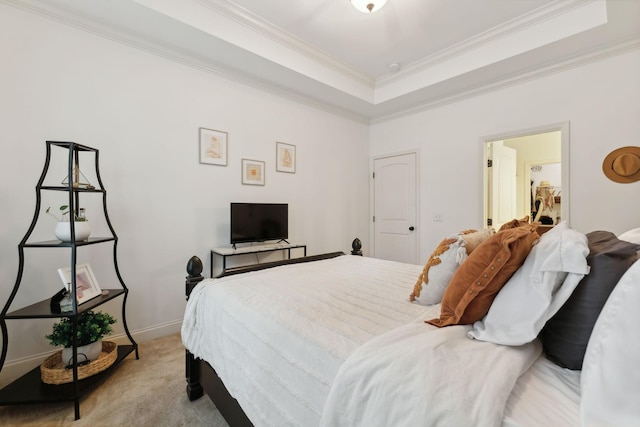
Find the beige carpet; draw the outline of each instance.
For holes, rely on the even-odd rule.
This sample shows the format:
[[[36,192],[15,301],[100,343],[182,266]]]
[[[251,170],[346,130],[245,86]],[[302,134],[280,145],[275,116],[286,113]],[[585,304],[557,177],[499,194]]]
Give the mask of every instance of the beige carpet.
[[[0,406],[0,426],[71,426],[75,427],[94,426],[194,426],[223,427],[228,426],[207,395],[191,403],[186,396],[184,350],[179,333],[169,336],[139,344],[139,360],[132,354],[114,368],[112,374],[93,390],[82,397],[80,404],[80,420],[74,421],[74,408],[73,403],[38,405]]]

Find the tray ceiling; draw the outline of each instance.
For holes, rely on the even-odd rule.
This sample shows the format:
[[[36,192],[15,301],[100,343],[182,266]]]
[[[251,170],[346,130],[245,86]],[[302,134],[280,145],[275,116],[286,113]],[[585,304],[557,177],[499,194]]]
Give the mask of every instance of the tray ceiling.
[[[619,52],[640,48],[640,0],[389,0],[383,9],[373,15],[355,11],[348,0],[322,0],[313,2],[296,0],[96,0],[0,0],[7,3],[155,53],[256,87],[366,120],[374,120],[447,102],[504,84],[508,84]]]

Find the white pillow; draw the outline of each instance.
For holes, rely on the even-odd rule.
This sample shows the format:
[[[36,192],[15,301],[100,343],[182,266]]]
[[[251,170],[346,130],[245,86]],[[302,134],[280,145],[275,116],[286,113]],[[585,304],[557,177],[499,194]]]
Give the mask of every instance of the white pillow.
[[[471,338],[503,345],[520,345],[533,341],[549,318],[564,304],[580,281],[590,271],[586,259],[589,252],[587,236],[572,229],[564,222],[562,222],[540,237],[538,243],[534,246],[523,264],[508,281],[495,298],[485,318],[474,323],[473,328],[466,334]]]
[[[640,261],[636,261],[620,279],[607,300],[597,320],[589,340],[585,354],[581,376],[581,418],[583,427],[617,426],[637,426],[640,419],[640,370],[637,365],[640,360],[640,341],[638,337],[638,326],[640,322]]]
[[[441,241],[430,257],[416,283],[410,296],[410,300],[424,305],[431,305],[440,303],[451,278],[463,260],[466,259],[466,251],[463,240],[459,235],[455,235]]]
[[[640,244],[640,228],[636,228],[628,231],[618,236],[618,239],[621,240],[637,244]]]

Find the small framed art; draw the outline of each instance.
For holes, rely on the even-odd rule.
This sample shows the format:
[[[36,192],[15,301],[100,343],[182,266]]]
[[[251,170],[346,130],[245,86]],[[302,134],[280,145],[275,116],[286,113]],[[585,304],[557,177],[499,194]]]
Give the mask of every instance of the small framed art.
[[[76,296],[78,304],[81,304],[91,299],[101,295],[102,291],[89,264],[85,263],[76,265],[76,276],[75,280],[76,290]],[[57,269],[63,283],[66,289],[70,291],[71,281],[71,267]]]
[[[228,133],[221,131],[203,128],[199,128],[199,141],[200,163],[206,164],[227,166]]]
[[[278,172],[295,173],[296,171],[296,149],[295,145],[288,144],[280,142],[276,142],[276,169]]]
[[[242,159],[242,184],[247,185],[265,185],[265,162],[256,160]]]

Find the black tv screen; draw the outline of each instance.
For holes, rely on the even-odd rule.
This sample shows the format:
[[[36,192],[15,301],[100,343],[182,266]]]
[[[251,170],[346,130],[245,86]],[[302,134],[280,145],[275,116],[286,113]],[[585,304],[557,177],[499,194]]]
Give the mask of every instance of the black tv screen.
[[[230,242],[233,244],[247,242],[260,242],[270,240],[280,240],[288,238],[288,204],[264,203],[231,203],[230,210]]]

